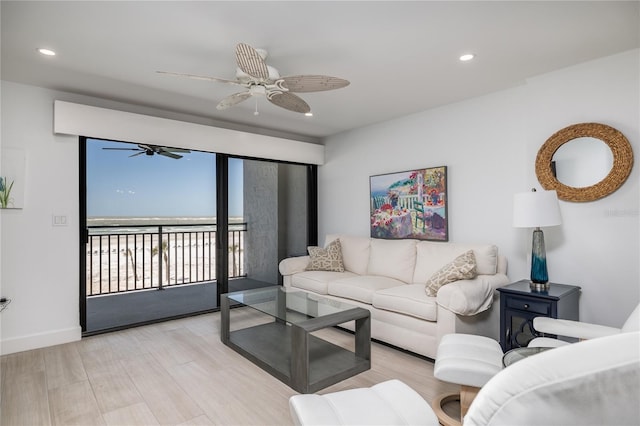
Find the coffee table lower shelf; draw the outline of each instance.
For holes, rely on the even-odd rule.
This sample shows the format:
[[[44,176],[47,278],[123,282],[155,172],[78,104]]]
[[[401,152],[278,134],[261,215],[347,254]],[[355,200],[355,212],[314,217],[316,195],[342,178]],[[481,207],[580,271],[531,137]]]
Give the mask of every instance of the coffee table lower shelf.
[[[292,345],[294,327],[277,320],[273,322],[230,332],[227,345],[253,362],[272,375],[300,393],[312,393],[353,376],[370,368],[370,359],[359,357],[355,353],[310,334],[306,334],[308,341],[308,370],[296,374],[295,357],[306,356]]]

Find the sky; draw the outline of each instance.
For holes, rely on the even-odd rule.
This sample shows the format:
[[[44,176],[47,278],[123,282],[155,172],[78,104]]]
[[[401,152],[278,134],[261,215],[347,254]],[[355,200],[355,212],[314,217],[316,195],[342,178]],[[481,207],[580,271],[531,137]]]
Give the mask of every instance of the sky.
[[[131,157],[137,151],[125,150],[106,150],[102,148],[116,148],[137,149],[137,144],[91,139],[87,139],[87,217],[216,217],[216,154],[194,151],[187,153],[178,153],[184,158],[174,159],[159,155],[148,156],[144,154]],[[242,194],[243,182],[242,159],[229,159],[229,215],[239,217],[243,215]]]

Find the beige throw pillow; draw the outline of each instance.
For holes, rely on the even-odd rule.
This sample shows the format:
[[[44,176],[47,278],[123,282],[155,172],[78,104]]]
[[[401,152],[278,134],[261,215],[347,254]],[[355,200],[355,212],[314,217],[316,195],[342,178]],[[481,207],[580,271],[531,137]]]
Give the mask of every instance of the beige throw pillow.
[[[326,248],[311,246],[307,248],[310,256],[310,261],[306,269],[308,271],[325,271],[344,272],[344,266],[340,241],[341,240],[337,239],[329,243]]]
[[[476,275],[476,260],[473,250],[469,250],[458,257],[443,267],[431,276],[427,281],[425,290],[428,296],[436,296],[439,288],[446,284],[463,279],[473,279]]]

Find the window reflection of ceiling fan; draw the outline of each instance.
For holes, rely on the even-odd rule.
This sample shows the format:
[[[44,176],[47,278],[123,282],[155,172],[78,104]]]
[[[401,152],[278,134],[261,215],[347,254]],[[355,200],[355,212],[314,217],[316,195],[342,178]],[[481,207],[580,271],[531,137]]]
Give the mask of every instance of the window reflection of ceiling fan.
[[[176,159],[182,158],[182,155],[175,154],[178,152],[181,153],[190,153],[191,151],[187,149],[173,148],[164,147],[155,145],[143,144],[137,144],[138,148],[115,148],[105,147],[102,149],[109,150],[116,150],[139,151],[138,152],[129,156],[129,157],[133,157],[145,154],[149,156],[152,156],[156,154]]]
[[[236,59],[237,65],[236,80],[231,80],[220,78],[162,71],[156,71],[160,73],[202,80],[214,81],[242,86],[248,90],[228,96],[217,105],[217,110],[225,110],[253,96],[266,96],[267,100],[273,104],[291,111],[301,113],[310,113],[311,109],[305,101],[294,93],[325,91],[337,89],[347,86],[350,82],[340,78],[323,75],[300,75],[281,77],[278,71],[264,62],[268,52],[261,49],[255,49],[247,44],[241,43],[236,46]]]

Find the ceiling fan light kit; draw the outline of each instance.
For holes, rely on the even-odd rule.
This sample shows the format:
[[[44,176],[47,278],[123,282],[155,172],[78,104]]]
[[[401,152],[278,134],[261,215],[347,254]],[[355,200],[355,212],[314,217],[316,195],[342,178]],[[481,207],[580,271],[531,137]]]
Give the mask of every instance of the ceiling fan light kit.
[[[268,53],[262,49],[256,49],[244,43],[240,43],[236,47],[235,55],[237,64],[236,75],[236,80],[229,80],[220,78],[162,71],[157,71],[160,73],[202,80],[214,81],[242,86],[247,90],[229,95],[217,104],[217,110],[225,110],[255,96],[265,96],[270,103],[293,112],[301,113],[308,116],[312,115],[310,106],[300,97],[293,93],[315,92],[333,90],[345,87],[351,82],[340,78],[323,75],[300,75],[281,77],[277,69],[264,63]],[[254,115],[258,115],[257,104]]]

